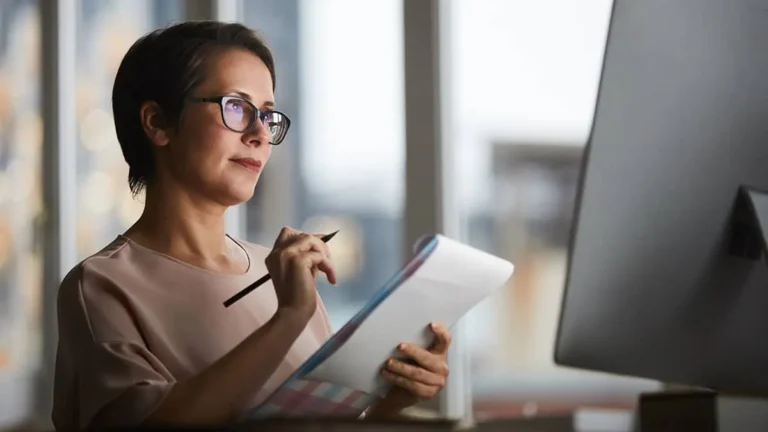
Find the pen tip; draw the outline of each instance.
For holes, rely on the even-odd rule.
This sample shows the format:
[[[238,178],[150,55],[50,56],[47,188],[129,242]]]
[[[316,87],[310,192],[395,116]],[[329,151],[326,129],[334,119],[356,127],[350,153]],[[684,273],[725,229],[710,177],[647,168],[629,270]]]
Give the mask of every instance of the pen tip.
[[[324,240],[327,241],[328,241],[334,237],[340,230],[336,230],[336,231],[325,236]]]

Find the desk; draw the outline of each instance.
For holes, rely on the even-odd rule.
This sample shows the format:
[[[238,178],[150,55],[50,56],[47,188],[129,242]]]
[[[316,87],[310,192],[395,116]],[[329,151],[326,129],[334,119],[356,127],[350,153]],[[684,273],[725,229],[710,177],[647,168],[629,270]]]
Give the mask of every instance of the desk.
[[[416,432],[452,432],[458,430],[455,422],[443,420],[406,420],[368,421],[352,419],[264,419],[266,420],[251,421],[229,427],[176,429],[170,428],[146,428],[116,429],[116,431],[141,431],[145,432],[154,431],[189,431],[202,432],[206,431],[227,432],[248,432],[252,431],[281,432],[386,432],[393,431]]]

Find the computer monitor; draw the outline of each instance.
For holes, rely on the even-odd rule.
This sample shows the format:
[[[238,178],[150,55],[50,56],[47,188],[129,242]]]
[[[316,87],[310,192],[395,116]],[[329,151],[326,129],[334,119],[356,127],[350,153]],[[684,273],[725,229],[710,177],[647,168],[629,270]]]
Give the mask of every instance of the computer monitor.
[[[768,189],[768,0],[614,0],[593,126],[584,159],[574,222],[566,282],[555,350],[555,362],[561,365],[653,379],[663,382],[762,395],[768,394],[768,272],[762,233],[768,233],[766,193],[738,194],[744,188]]]

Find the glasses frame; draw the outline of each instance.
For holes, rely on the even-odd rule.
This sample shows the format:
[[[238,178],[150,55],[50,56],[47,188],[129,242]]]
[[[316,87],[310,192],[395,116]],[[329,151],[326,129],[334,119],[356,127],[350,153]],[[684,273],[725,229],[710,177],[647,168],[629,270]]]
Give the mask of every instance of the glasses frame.
[[[196,102],[215,103],[219,105],[221,118],[222,122],[226,127],[234,132],[241,133],[247,133],[253,130],[256,124],[256,119],[264,120],[264,116],[271,113],[276,113],[281,115],[285,120],[285,130],[279,141],[274,142],[270,139],[270,144],[276,146],[282,143],[286,136],[290,128],[291,122],[290,118],[283,112],[275,110],[262,110],[246,99],[238,96],[227,95],[227,96],[204,97],[200,98],[193,98],[192,100]],[[253,120],[242,130],[238,130],[231,127],[227,124],[224,113],[225,105],[229,100],[236,100],[241,101],[251,106],[256,114]]]

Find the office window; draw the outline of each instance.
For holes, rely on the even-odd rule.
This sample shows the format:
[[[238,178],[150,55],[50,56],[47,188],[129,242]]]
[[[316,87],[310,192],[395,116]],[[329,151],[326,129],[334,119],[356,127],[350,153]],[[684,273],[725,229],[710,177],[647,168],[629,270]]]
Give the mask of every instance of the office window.
[[[320,277],[319,290],[328,308],[335,329],[344,324],[401,265],[401,229],[404,192],[404,151],[402,3],[389,0],[303,0],[253,0],[244,2],[244,22],[261,32],[274,51],[277,64],[277,103],[293,120],[292,128],[283,144],[273,149],[272,157],[247,209],[249,239],[270,247],[283,224],[312,232],[340,231],[330,245],[339,278],[339,287],[331,287]]]
[[[6,372],[32,371],[40,364],[41,334],[40,297],[42,290],[41,218],[43,214],[42,179],[42,149],[43,133],[40,102],[41,76],[40,64],[41,48],[41,31],[39,5],[36,0],[0,2],[0,377]]]
[[[458,0],[449,3],[451,104],[446,113],[456,166],[452,172],[460,203],[463,232],[468,243],[511,260],[517,269],[510,284],[473,311],[466,320],[471,352],[475,407],[478,417],[529,414],[537,412],[571,410],[580,405],[625,406],[633,402],[637,392],[648,387],[645,382],[559,368],[553,364],[553,351],[562,292],[565,281],[568,243],[581,159],[591,125],[612,1],[574,2],[563,0],[536,2],[520,0]]]
[[[143,34],[174,21],[183,20],[183,2],[179,0],[81,0],[77,21],[77,111],[76,115],[78,136],[77,157],[78,171],[77,209],[77,245],[79,260],[95,253],[136,221],[143,208],[143,196],[133,198],[127,184],[128,167],[124,160],[115,132],[111,106],[111,93],[117,68],[128,48]]]

